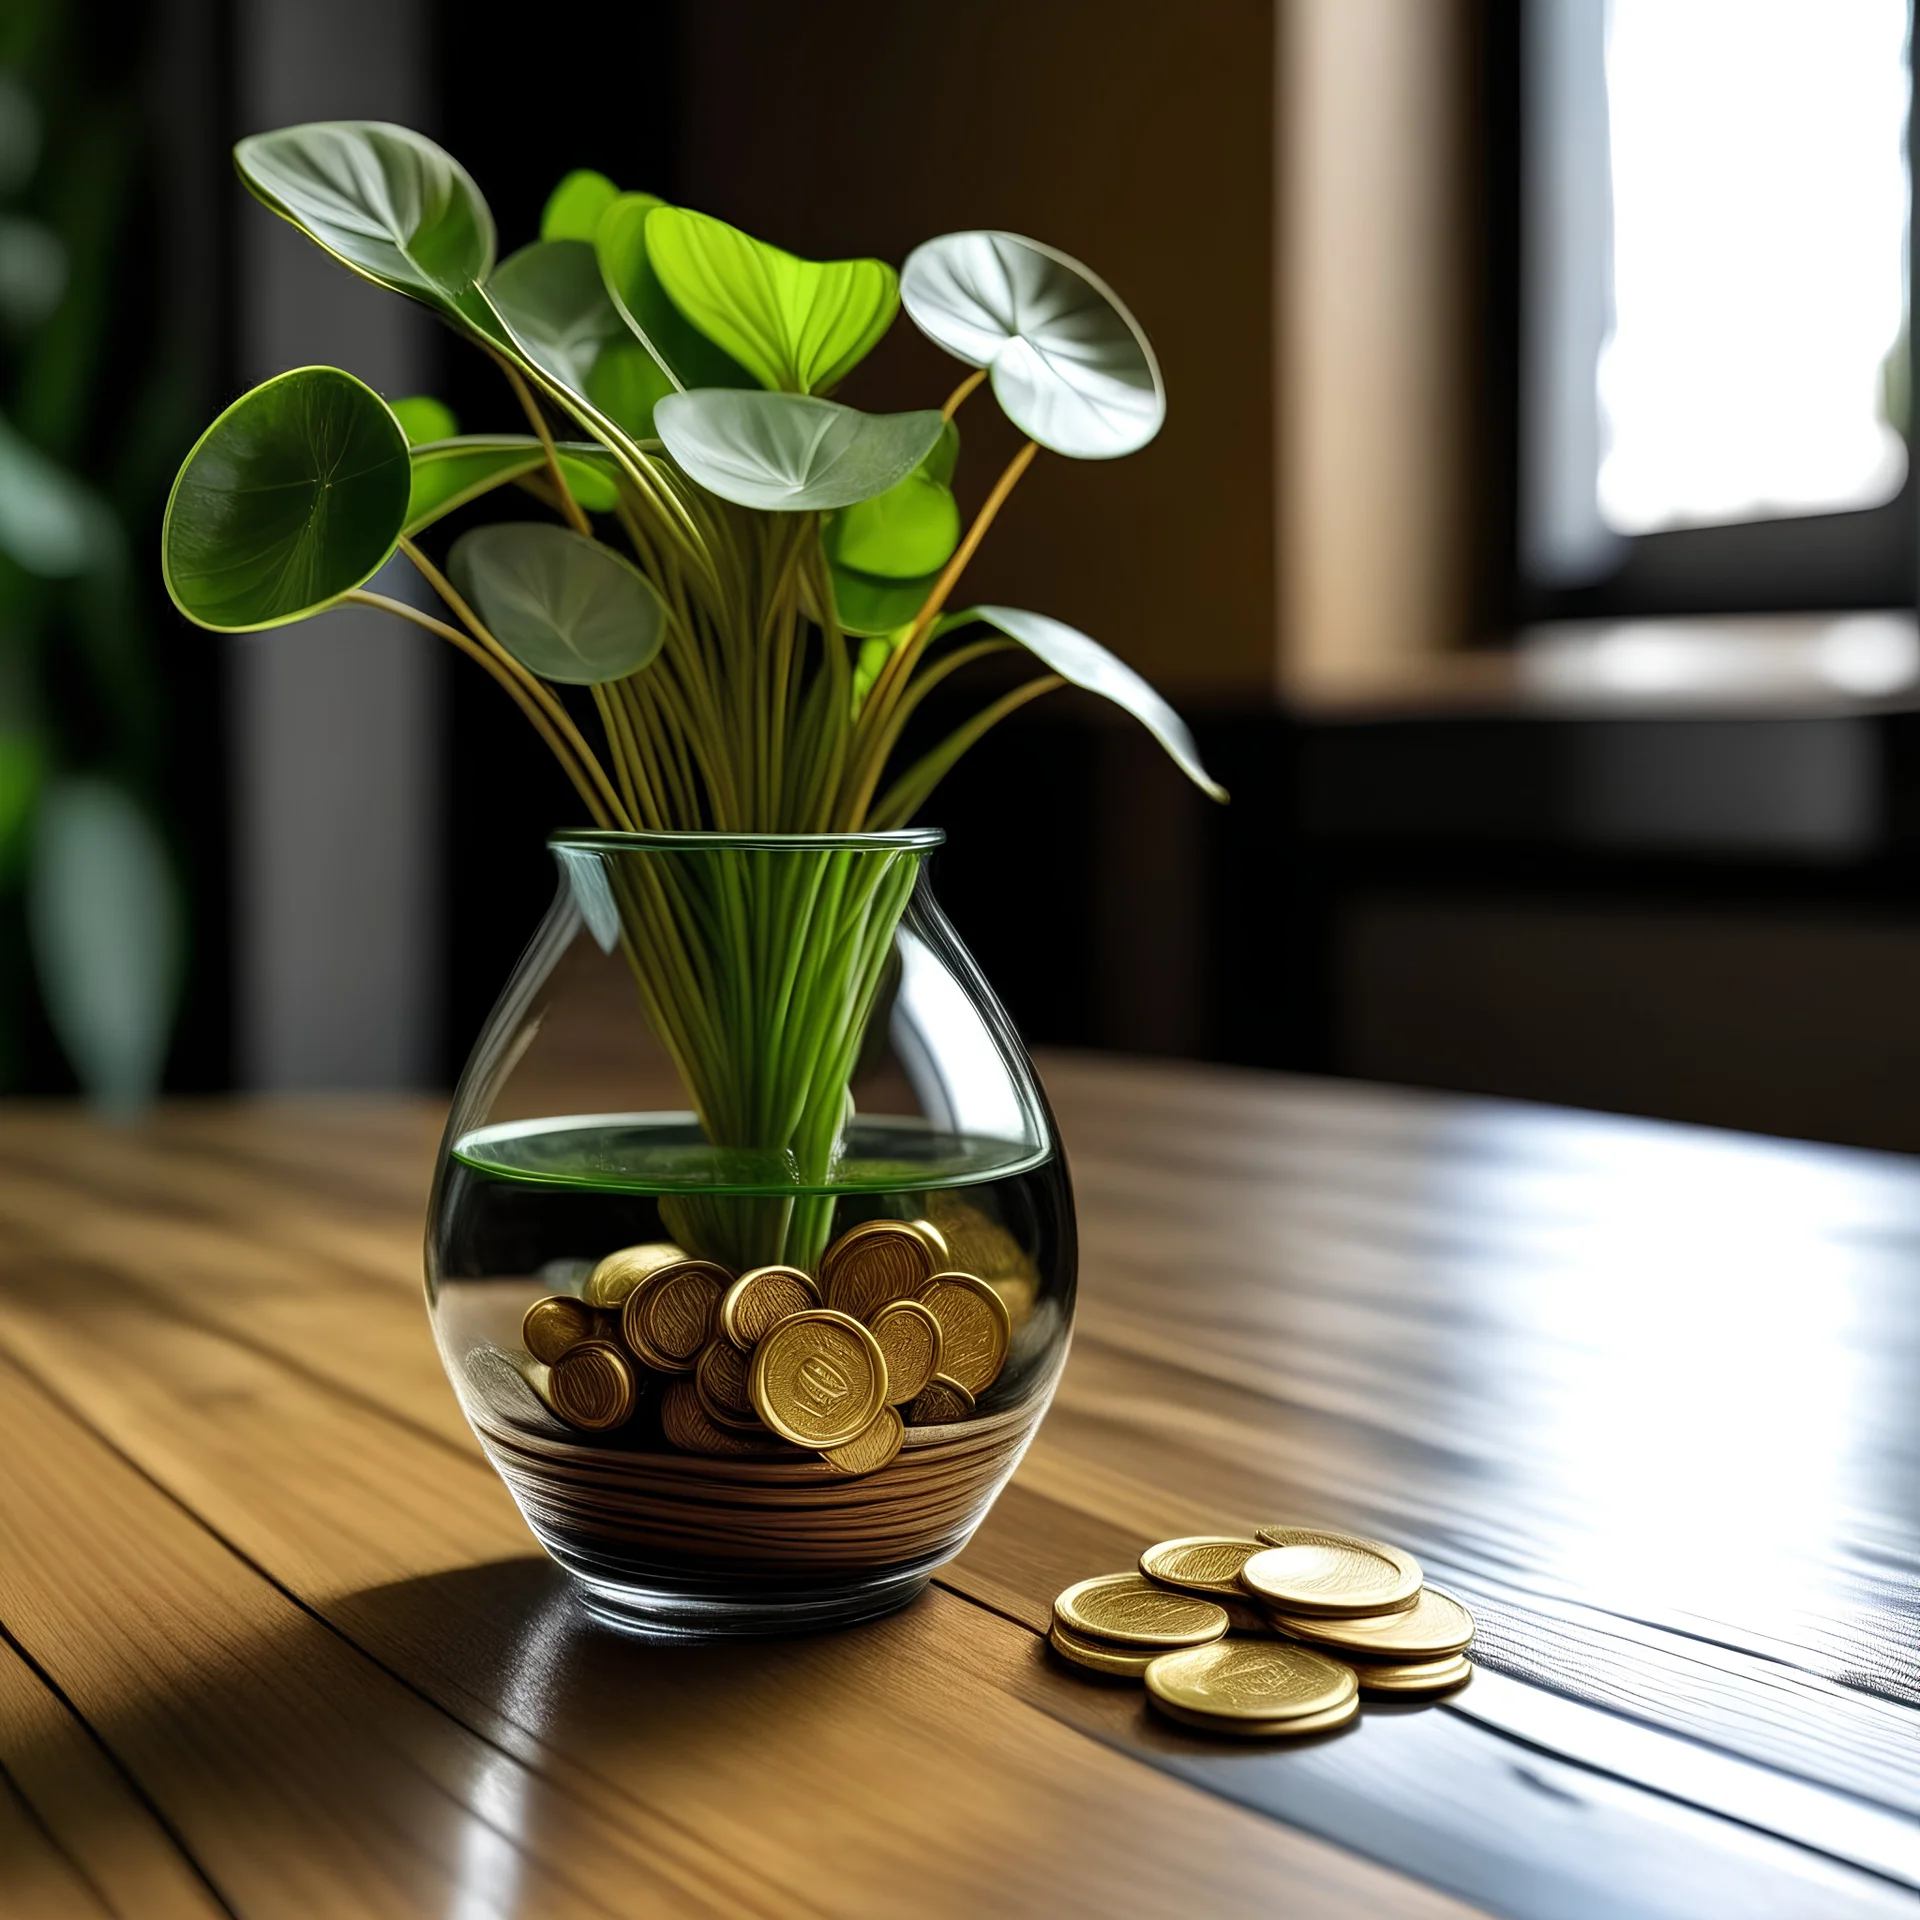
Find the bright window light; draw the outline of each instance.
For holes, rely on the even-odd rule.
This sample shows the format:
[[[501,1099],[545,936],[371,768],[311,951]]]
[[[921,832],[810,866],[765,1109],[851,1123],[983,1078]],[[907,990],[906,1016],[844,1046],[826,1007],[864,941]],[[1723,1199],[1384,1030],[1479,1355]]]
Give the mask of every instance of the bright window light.
[[[1903,347],[1908,184],[1905,156],[1907,0],[1610,0],[1606,39],[1606,91],[1613,220],[1613,328],[1598,364],[1604,447],[1597,488],[1602,519],[1618,534],[1874,507],[1898,492],[1906,471],[1906,445],[1887,417],[1889,358]]]

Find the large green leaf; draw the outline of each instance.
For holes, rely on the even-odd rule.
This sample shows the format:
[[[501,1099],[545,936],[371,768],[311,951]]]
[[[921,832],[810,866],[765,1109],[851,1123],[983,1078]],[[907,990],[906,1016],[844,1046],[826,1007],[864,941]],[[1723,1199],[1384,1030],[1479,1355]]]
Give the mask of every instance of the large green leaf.
[[[412,466],[404,432],[385,402],[363,383],[336,368],[310,367],[280,375],[247,393],[218,417],[190,452],[174,483],[162,529],[163,576],[175,604],[191,621],[218,631],[249,631],[292,622],[316,612],[378,571],[393,551],[408,518]]]
[[[665,608],[653,586],[623,556],[568,529],[535,523],[512,523],[476,529],[455,542],[449,562],[454,581],[500,643],[524,665],[549,681],[590,686],[622,678],[647,665],[659,651],[665,634]]]
[[[519,349],[537,367],[634,438],[651,437],[653,403],[672,388],[671,381],[634,337],[606,291],[593,247],[579,239],[535,242],[504,260],[488,284],[487,297]]]
[[[579,240],[591,242],[606,208],[618,197],[619,190],[607,176],[591,169],[578,169],[565,176],[549,197],[541,215],[540,236],[541,240]]]
[[[693,479],[713,493],[742,506],[773,511],[823,510],[846,507],[884,492],[913,471],[937,443],[944,422],[936,411],[871,416],[820,398],[778,393],[710,389],[670,395],[658,404],[654,419],[668,452]]]
[[[1078,459],[1113,458],[1135,451],[1153,438],[1165,418],[1165,397],[1160,371],[1145,334],[1115,294],[1086,267],[1051,248],[1006,232],[953,233],[920,245],[908,258],[901,281],[901,299],[916,326],[947,351],[971,366],[990,368],[994,394],[1010,420],[1039,445]]]
[[[682,315],[769,389],[807,394],[831,390],[885,334],[899,305],[899,279],[891,267],[873,258],[819,263],[797,258],[706,215],[663,205],[646,222],[646,247],[656,274]]]
[[[253,194],[353,270],[379,284],[423,301],[493,341],[499,331],[478,292],[493,267],[495,227],[484,197],[463,167],[435,143],[406,128],[381,122],[343,121],[306,124],[246,137],[234,149],[238,171]]]
[[[170,862],[156,830],[138,804],[119,787],[99,778],[71,778],[54,783],[41,798],[35,827],[28,895],[29,930],[41,993],[56,1033],[85,1091],[97,1102],[118,1112],[138,1108],[156,1093],[165,1057],[181,973],[183,918]]]
[[[605,285],[618,310],[673,385],[684,388],[757,386],[756,379],[688,321],[669,297],[653,267],[646,240],[649,215],[666,204],[657,195],[630,193],[619,196],[604,212],[596,230],[595,245]]]
[[[1190,779],[1215,800],[1226,800],[1226,792],[1206,773],[1189,730],[1167,702],[1139,674],[1090,637],[1046,615],[998,606],[977,606],[945,617],[940,624],[943,633],[975,621],[991,626],[1028,649],[1062,679],[1114,702],[1142,722]]]

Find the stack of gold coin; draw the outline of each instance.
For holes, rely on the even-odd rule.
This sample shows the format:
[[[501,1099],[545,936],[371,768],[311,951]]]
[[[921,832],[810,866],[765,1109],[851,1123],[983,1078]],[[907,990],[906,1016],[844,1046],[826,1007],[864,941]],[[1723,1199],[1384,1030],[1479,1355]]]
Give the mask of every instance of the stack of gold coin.
[[[1202,1648],[1221,1639],[1229,1631],[1226,1611],[1211,1600],[1161,1587],[1135,1573],[1117,1573],[1085,1579],[1064,1590],[1055,1600],[1050,1638],[1054,1649],[1072,1663],[1095,1672],[1126,1678],[1141,1678],[1156,1658],[1170,1650]]]
[[[815,1276],[795,1267],[773,1264],[738,1274],[662,1241],[619,1249],[595,1265],[578,1294],[552,1294],[534,1302],[523,1319],[521,1374],[552,1414],[579,1432],[603,1433],[625,1424],[652,1389],[663,1439],[675,1450],[717,1457],[803,1448],[846,1476],[870,1475],[895,1461],[908,1428],[967,1424],[1006,1364],[1012,1339],[1008,1307],[992,1285],[953,1264],[949,1243],[935,1222],[881,1219],[858,1223],[832,1241]]]
[[[1425,1584],[1418,1562],[1397,1547],[1328,1529],[1270,1526],[1251,1536],[1190,1536],[1160,1542],[1141,1553],[1138,1573],[1105,1575],[1070,1586],[1055,1601],[1050,1641],[1062,1658],[1090,1672],[1143,1680],[1155,1708],[1186,1724],[1233,1737],[1294,1737],[1331,1730],[1354,1718],[1362,1693],[1407,1697],[1450,1692],[1471,1676],[1472,1616],[1455,1597]]]

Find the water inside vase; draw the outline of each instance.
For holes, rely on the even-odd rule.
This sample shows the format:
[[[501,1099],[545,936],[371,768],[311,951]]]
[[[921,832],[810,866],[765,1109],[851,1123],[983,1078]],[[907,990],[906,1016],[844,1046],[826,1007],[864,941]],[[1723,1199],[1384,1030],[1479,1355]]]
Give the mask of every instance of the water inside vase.
[[[851,1123],[829,1180],[801,1183],[786,1156],[709,1144],[691,1113],[622,1113],[517,1121],[471,1131],[454,1142],[434,1213],[428,1253],[429,1290],[440,1337],[457,1380],[476,1351],[519,1356],[521,1317],[544,1294],[578,1292],[605,1254],[638,1243],[676,1240],[687,1199],[763,1221],[797,1200],[830,1207],[832,1235],[871,1219],[931,1220],[950,1244],[950,1266],[976,1274],[1002,1294],[1015,1329],[1015,1355],[1038,1359],[1064,1321],[1074,1268],[1070,1206],[1063,1171],[1054,1152],[1024,1143],[940,1131],[915,1118],[863,1117]],[[1029,1368],[1014,1364],[982,1400],[982,1412],[1018,1396]],[[656,1446],[643,1420],[599,1443]]]

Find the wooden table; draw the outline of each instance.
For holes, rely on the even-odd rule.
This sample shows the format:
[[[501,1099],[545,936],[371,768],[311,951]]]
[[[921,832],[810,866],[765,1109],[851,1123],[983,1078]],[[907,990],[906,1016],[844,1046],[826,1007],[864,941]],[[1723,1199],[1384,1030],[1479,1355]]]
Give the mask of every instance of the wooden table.
[[[1365,1087],[1060,1059],[1045,1066],[1074,1162],[1086,1248],[1079,1333],[1055,1412],[974,1546],[903,1614],[829,1638],[695,1648],[639,1644],[583,1622],[475,1449],[437,1364],[419,1299],[417,1237],[439,1116],[426,1104],[183,1105],[124,1132],[52,1108],[0,1114],[0,1910],[9,1916],[656,1914],[1534,1916],[1905,1916],[1920,1910],[1920,1470],[1920,1169],[1892,1158]],[[1451,1703],[1368,1711],[1350,1731],[1291,1751],[1219,1746],[1148,1718],[1139,1690],[1080,1679],[1041,1649],[1050,1596],[1072,1577],[1127,1565],[1151,1539],[1292,1517],[1350,1525],[1406,1544],[1479,1611],[1481,1672]]]

